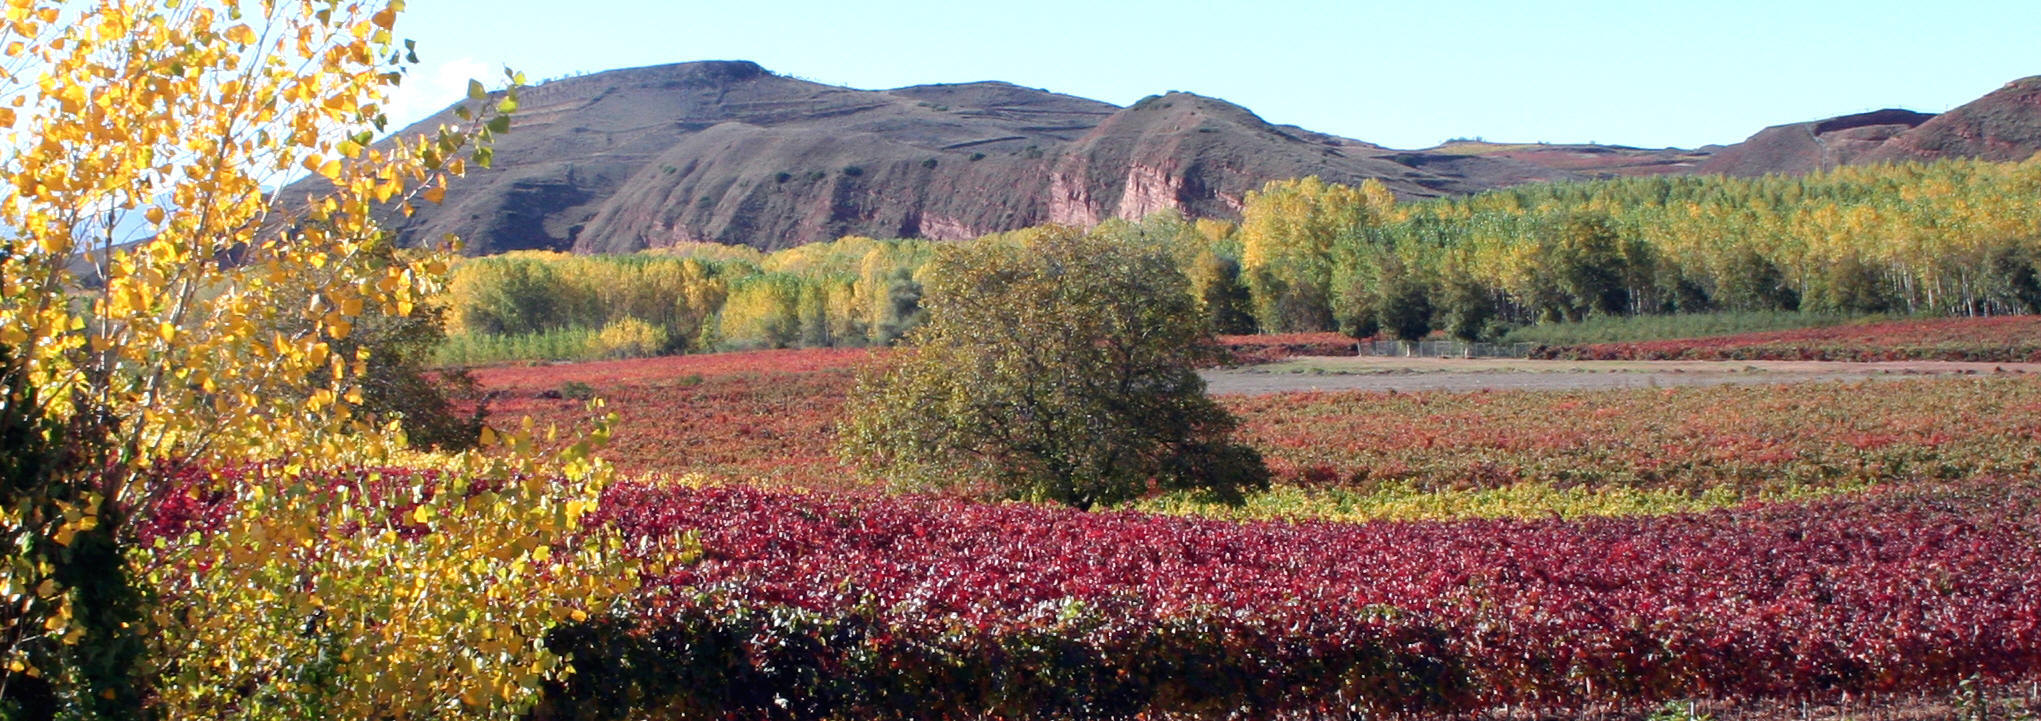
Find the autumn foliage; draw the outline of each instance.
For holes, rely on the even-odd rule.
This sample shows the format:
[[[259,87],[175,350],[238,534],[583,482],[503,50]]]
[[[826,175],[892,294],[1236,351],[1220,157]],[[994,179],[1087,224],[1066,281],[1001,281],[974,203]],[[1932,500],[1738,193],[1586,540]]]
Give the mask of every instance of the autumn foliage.
[[[298,0],[156,4],[119,0],[76,3],[20,0],[0,19],[0,127],[0,229],[0,431],[8,440],[0,502],[0,715],[45,718],[520,717],[567,665],[539,642],[544,629],[572,614],[607,613],[632,575],[603,540],[554,548],[547,542],[575,531],[607,482],[606,466],[588,455],[604,431],[561,441],[557,455],[536,457],[532,432],[482,432],[493,454],[413,454],[396,414],[377,411],[376,350],[357,331],[375,318],[413,319],[442,288],[447,248],[396,248],[377,220],[441,198],[446,178],[489,163],[488,137],[507,128],[516,97],[474,84],[455,121],[422,134],[387,137],[382,100],[414,59],[392,33],[402,3]],[[362,487],[332,480],[386,466],[434,470],[389,493],[411,510],[408,523],[389,518]],[[216,526],[142,542],[144,524],[195,494],[204,495],[220,514]],[[282,199],[269,190],[300,173],[324,179],[318,193]]]
[[[602,514],[629,538],[700,545],[702,560],[647,580],[657,602],[635,619],[562,633],[563,647],[590,661],[565,696],[596,708],[632,697],[688,715],[790,718],[1039,718],[1169,713],[1274,718],[1306,714],[1465,714],[1507,707],[1553,713],[1586,708],[1648,710],[1669,699],[1818,700],[1952,689],[1969,678],[1992,684],[2034,680],[2041,663],[2041,610],[2029,588],[2041,566],[2033,487],[2016,484],[1962,491],[1876,493],[1840,500],[1630,519],[1372,523],[1246,523],[933,500],[774,493],[743,489],[617,488]]]
[[[2000,362],[2041,362],[2041,315],[2014,315],[1989,317],[1926,319],[1838,325],[1825,327],[1646,342],[1603,343],[1541,348],[1537,357],[1597,360],[1805,360],[1852,361],[1938,360]]]

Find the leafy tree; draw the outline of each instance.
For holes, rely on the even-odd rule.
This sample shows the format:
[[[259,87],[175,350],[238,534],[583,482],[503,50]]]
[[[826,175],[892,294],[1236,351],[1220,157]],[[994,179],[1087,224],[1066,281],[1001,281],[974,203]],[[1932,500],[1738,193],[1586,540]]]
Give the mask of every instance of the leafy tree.
[[[1314,176],[1298,180],[1271,182],[1260,191],[1247,194],[1240,233],[1243,247],[1242,271],[1254,298],[1254,312],[1264,332],[1318,331],[1332,327],[1331,286],[1334,261],[1332,251],[1339,238],[1360,233],[1393,204],[1393,198],[1379,182],[1370,181],[1357,188],[1323,182]]]
[[[925,322],[909,335],[911,347],[896,364],[861,379],[844,427],[841,453],[868,471],[900,484],[1063,503],[1083,508],[1121,502],[1153,489],[1199,489],[1221,499],[1238,500],[1244,490],[1266,486],[1268,474],[1256,452],[1229,439],[1236,422],[1206,395],[1195,365],[1217,353],[1183,275],[1161,248],[1115,242],[1069,229],[1051,228],[1025,233],[1010,241],[985,241],[944,249],[926,271]]]
[[[400,426],[372,413],[380,343],[367,341],[373,318],[412,319],[443,282],[448,258],[439,250],[399,251],[375,219],[440,197],[447,176],[488,162],[487,136],[506,129],[515,98],[474,85],[460,122],[423,136],[371,142],[385,127],[379,100],[401,77],[407,53],[391,36],[399,3],[293,0],[248,4],[190,0],[168,7],[102,0],[86,3],[17,1],[0,24],[0,94],[15,101],[0,116],[12,132],[0,144],[0,347],[0,433],[8,436],[0,460],[0,541],[6,573],[0,587],[0,710],[74,718],[517,717],[565,666],[539,640],[554,623],[607,612],[634,579],[609,536],[580,527],[606,482],[602,466],[586,456],[600,432],[551,460],[533,455],[531,433],[500,434],[503,453],[421,457],[405,448]],[[264,190],[302,169],[331,183],[312,197],[276,199]],[[414,476],[374,469],[401,465],[427,469]],[[90,265],[91,287],[73,269]]]
[[[1252,299],[1247,288],[1241,281],[1238,261],[1204,249],[1197,255],[1187,270],[1194,295],[1199,301],[1205,320],[1214,332],[1224,334],[1249,334],[1255,332],[1255,322],[1251,313]]]
[[[1755,250],[1746,248],[1727,255],[1714,297],[1724,305],[1737,310],[1798,310],[1800,305],[1800,293],[1787,285],[1786,278],[1775,263]]]
[[[1607,215],[1596,213],[1574,213],[1558,223],[1554,259],[1558,288],[1569,297],[1567,319],[1578,322],[1586,311],[1610,315],[1623,313],[1630,304],[1630,293],[1625,284],[1626,268],[1622,242]]]
[[[1415,273],[1399,265],[1385,274],[1377,290],[1378,299],[1375,305],[1378,326],[1401,340],[1420,341],[1431,332],[1433,311],[1430,298],[1433,292],[1429,285]]]
[[[463,369],[432,369],[433,355],[446,337],[438,307],[420,306],[408,317],[391,317],[378,312],[364,314],[348,337],[329,344],[340,357],[365,356],[365,366],[359,380],[362,399],[358,411],[368,418],[399,422],[408,444],[414,448],[458,451],[473,448],[479,443],[487,406],[477,400],[472,410],[465,413],[456,408],[456,399],[478,396],[475,380]]]
[[[1994,296],[2002,299],[2003,306],[2015,313],[2041,313],[2041,276],[2037,276],[2036,267],[2032,252],[2021,246],[2007,246],[1994,251],[1988,260],[1986,270],[1990,290]]]
[[[1496,309],[1492,292],[1464,272],[1454,272],[1446,279],[1442,292],[1444,305],[1439,309],[1445,315],[1447,332],[1459,340],[1473,342],[1484,340],[1496,315]]]

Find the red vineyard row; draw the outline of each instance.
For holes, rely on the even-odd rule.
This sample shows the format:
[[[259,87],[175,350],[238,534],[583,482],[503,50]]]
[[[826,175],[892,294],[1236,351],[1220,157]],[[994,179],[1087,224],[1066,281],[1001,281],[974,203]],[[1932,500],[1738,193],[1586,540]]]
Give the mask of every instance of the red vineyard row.
[[[1945,318],[1846,325],[1674,340],[1592,344],[1540,348],[1533,356],[1550,359],[1599,360],[1796,360],[1863,361],[1937,360],[1995,362],[2041,362],[2041,316],[2023,315],[1970,318]]]
[[[1558,710],[1610,705],[1634,710],[1681,698],[1801,700],[1952,689],[1972,677],[1991,682],[2032,681],[2041,667],[2041,492],[2002,484],[1994,490],[1879,492],[1853,498],[1653,518],[1415,523],[1229,523],[1123,513],[1090,514],[1022,505],[978,505],[937,499],[785,494],[737,488],[624,488],[611,495],[603,514],[629,537],[665,546],[694,533],[704,558],[649,582],[650,606],[637,618],[564,630],[552,640],[584,665],[563,697],[597,704],[628,696],[694,712],[745,717],[1089,717],[1225,710],[1251,719],[1298,713],[1464,714],[1505,707]]]

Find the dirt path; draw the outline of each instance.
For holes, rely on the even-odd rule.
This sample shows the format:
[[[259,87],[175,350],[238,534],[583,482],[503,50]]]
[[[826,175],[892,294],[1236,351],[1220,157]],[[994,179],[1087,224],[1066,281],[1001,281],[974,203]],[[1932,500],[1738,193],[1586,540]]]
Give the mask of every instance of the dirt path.
[[[2041,364],[1926,361],[1860,363],[1812,361],[1545,361],[1510,359],[1455,359],[1372,357],[1302,357],[1264,365],[1202,372],[1210,393],[1251,395],[1314,390],[1414,391],[1537,390],[1613,389],[1618,388],[1914,378],[1941,375],[2041,374]]]

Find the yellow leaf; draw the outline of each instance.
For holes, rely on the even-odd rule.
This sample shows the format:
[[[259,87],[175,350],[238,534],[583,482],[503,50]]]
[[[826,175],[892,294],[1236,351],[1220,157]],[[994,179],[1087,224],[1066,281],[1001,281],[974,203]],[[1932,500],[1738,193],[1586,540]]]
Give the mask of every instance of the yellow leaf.
[[[412,514],[413,520],[418,523],[423,524],[429,523],[433,518],[435,514],[431,506],[421,504],[415,508]]]

